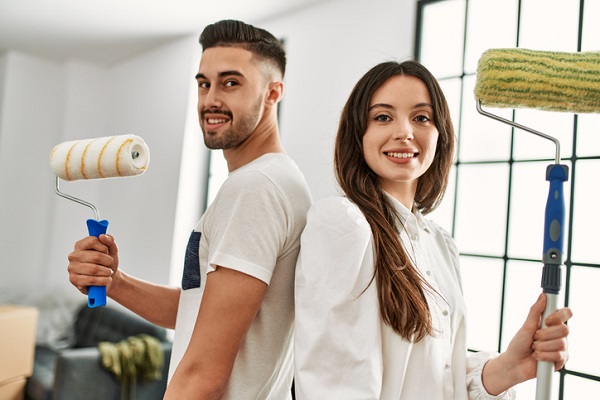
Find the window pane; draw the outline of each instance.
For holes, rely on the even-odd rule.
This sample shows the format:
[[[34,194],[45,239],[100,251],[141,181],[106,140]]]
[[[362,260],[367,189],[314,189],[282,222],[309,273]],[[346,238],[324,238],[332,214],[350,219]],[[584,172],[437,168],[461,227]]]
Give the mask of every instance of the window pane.
[[[450,76],[458,76],[462,74],[465,12],[466,0],[448,0],[425,5],[423,11],[422,24],[424,28],[421,33],[420,61],[432,71],[433,75],[440,78]]]
[[[545,211],[549,190],[549,183],[546,179],[546,169],[549,163],[545,162],[536,162],[532,163],[513,163],[511,202],[508,247],[508,255],[512,258],[527,258],[541,261],[543,252],[543,241],[545,217]],[[569,210],[570,192],[570,182],[563,183],[566,210]],[[569,232],[564,235],[565,240],[564,255],[567,251],[566,239]],[[565,230],[566,230],[569,215],[565,215]]]
[[[510,154],[511,126],[496,121],[477,112],[473,93],[476,76],[472,75],[464,78],[464,89],[462,115],[462,123],[460,133],[460,143],[459,158],[461,162],[470,161],[508,161]],[[508,119],[512,119],[512,110],[505,109],[501,110],[497,109],[491,110],[486,109],[484,110]]]
[[[460,124],[461,91],[461,87],[462,83],[460,78],[456,78],[454,79],[445,79],[439,80],[440,85],[448,103],[449,108],[453,125],[455,131],[455,135],[457,135]]]
[[[534,109],[517,109],[515,113],[515,121],[522,125],[558,139],[560,143],[560,154],[561,158],[570,157],[572,153],[574,119],[574,115],[570,113],[551,112]],[[520,129],[515,129],[514,149],[513,152],[514,158],[519,160],[528,159],[554,159],[555,155],[555,146],[553,141],[538,136]]]
[[[600,155],[600,114],[579,114],[578,117],[577,140],[577,156],[581,157],[588,156],[596,156]]]
[[[571,258],[573,262],[580,262],[600,264],[600,253],[598,253],[598,228],[600,225],[600,214],[598,211],[598,200],[600,192],[598,185],[598,176],[600,169],[600,160],[582,160],[577,162],[575,181],[572,246],[572,253]]]
[[[596,375],[600,375],[600,364],[597,358],[600,352],[596,351],[596,358],[589,356],[591,344],[597,343],[598,333],[600,329],[600,322],[597,317],[598,313],[598,304],[600,304],[600,293],[597,288],[600,281],[600,268],[572,266],[570,280],[570,305],[575,315],[568,323],[570,328],[569,341],[569,357],[567,368],[579,372]]]
[[[467,37],[466,41],[465,72],[472,73],[476,72],[477,63],[482,53],[487,49],[494,48],[516,47],[517,43],[516,41],[518,6],[518,0],[470,0],[468,4]]]
[[[226,179],[228,175],[228,170],[226,161],[221,150],[210,150],[210,157],[209,176],[207,194],[207,201],[206,208],[212,203],[222,184]]]
[[[598,51],[600,48],[600,24],[597,23],[600,16],[600,1],[586,0],[584,4],[583,30],[582,43],[582,51]]]
[[[541,286],[542,271],[543,267],[542,263],[521,261],[513,261],[507,261],[506,290],[506,294],[504,306],[504,316],[502,334],[502,350],[505,351],[510,341],[524,322],[529,312],[531,305],[533,305],[542,291]],[[558,307],[563,307],[564,303],[564,294],[565,290],[561,290],[558,296]],[[563,289],[565,285],[565,268],[562,268],[562,275]]]
[[[458,188],[456,224],[455,230],[457,243],[461,252],[467,253],[500,256],[504,255],[506,224],[507,192],[508,184],[508,164],[483,164],[481,165],[460,165],[458,173]]]
[[[536,399],[536,395],[537,389],[536,387],[537,383],[537,379],[531,379],[515,386],[515,389],[517,393],[517,399],[522,399],[526,400],[531,399]],[[555,372],[552,376],[551,386],[552,386],[551,394],[549,398],[552,400],[556,400],[559,399],[558,394],[560,379],[559,373]],[[579,400],[579,398],[573,398],[565,397],[564,400]]]
[[[578,377],[577,376],[567,375],[565,379],[564,399],[570,400],[571,399],[588,399],[593,398],[595,392],[596,394],[600,392],[600,382]],[[589,353],[589,349],[585,351]]]
[[[522,0],[519,47],[538,50],[548,50],[574,52],[577,51],[578,36],[579,6],[580,0]]]
[[[461,256],[460,260],[464,295],[467,306],[468,314],[467,336],[468,340],[467,347],[472,350],[481,351],[497,351],[499,340],[503,269],[504,260],[486,258]]]

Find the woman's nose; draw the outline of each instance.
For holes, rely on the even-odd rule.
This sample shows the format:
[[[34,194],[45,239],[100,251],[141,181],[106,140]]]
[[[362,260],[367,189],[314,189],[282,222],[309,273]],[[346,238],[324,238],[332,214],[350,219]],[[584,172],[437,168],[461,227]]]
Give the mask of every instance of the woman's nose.
[[[394,127],[393,138],[395,140],[405,141],[412,140],[414,137],[412,127],[409,122],[400,122]]]

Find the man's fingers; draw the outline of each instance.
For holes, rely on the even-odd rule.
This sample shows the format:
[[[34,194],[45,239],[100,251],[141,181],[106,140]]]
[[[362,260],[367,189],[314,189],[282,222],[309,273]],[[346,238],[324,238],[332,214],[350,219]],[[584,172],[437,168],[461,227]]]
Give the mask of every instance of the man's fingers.
[[[103,244],[102,246],[104,251],[100,251],[95,249],[77,250],[74,251],[68,255],[68,259],[71,264],[93,264],[110,267],[113,263],[113,258],[108,254],[108,250]]]
[[[75,265],[71,264],[68,266],[69,278],[70,282],[81,291],[88,286],[105,286],[111,283],[113,271],[109,268],[91,264],[90,265],[84,264]]]

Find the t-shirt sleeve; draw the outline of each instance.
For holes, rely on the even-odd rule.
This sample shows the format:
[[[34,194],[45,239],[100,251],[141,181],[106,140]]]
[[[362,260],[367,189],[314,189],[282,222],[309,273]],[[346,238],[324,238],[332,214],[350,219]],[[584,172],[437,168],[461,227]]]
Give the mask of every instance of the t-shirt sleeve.
[[[215,208],[205,222],[204,233],[210,244],[208,272],[212,272],[219,266],[237,270],[257,278],[269,284],[278,257],[285,245],[289,223],[288,206],[287,201],[274,183],[259,171],[246,171],[230,176],[221,189],[213,204]]]

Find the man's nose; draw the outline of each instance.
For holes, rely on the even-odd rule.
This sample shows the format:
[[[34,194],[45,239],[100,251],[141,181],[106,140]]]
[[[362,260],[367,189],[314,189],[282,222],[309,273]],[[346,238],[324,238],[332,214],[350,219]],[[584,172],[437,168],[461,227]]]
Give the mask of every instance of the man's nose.
[[[220,95],[217,89],[211,86],[204,96],[203,95],[202,103],[205,109],[216,108],[220,108],[222,104],[220,97]]]

